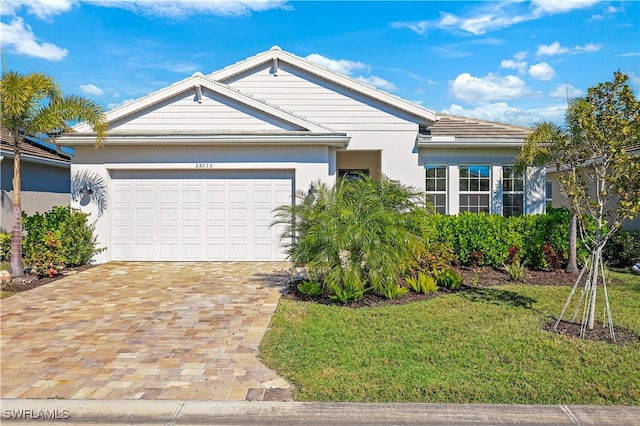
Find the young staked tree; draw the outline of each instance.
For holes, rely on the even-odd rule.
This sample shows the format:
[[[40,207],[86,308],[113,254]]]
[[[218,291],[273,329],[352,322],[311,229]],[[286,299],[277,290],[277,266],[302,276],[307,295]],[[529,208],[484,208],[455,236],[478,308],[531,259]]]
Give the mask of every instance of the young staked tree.
[[[616,71],[613,81],[598,84],[588,90],[586,96],[572,101],[567,113],[568,136],[553,142],[557,164],[560,172],[559,181],[570,202],[571,209],[576,213],[583,241],[590,248],[590,254],[565,304],[556,325],[560,322],[582,277],[586,275],[582,296],[578,302],[574,316],[582,309],[582,325],[581,334],[583,338],[587,329],[593,329],[596,310],[597,283],[602,282],[605,300],[604,307],[612,341],[615,337],[607,291],[602,252],[609,239],[620,229],[622,222],[640,213],[640,157],[628,149],[640,143],[640,103],[627,83],[628,76]],[[586,232],[587,217],[595,224],[595,231]]]
[[[10,269],[11,276],[19,277],[24,274],[22,263],[21,181],[20,169],[21,146],[26,136],[36,138],[63,133],[71,130],[69,123],[75,121],[86,121],[94,130],[96,137],[96,146],[102,145],[107,135],[107,122],[100,106],[88,99],[76,95],[63,96],[56,82],[49,76],[39,73],[33,73],[25,75],[12,71],[2,73],[0,87],[1,113],[1,125],[10,132],[14,147],[13,192],[13,218]]]

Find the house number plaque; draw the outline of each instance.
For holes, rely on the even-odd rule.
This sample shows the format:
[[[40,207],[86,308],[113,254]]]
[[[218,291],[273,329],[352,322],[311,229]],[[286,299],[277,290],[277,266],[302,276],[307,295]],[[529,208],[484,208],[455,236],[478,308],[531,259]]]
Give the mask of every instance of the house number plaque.
[[[214,163],[196,163],[195,168],[198,169],[209,169],[214,168]]]

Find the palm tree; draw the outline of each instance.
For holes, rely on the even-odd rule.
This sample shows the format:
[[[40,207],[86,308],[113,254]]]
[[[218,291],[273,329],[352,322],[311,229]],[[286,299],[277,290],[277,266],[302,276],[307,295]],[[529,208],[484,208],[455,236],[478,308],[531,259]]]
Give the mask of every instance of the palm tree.
[[[69,122],[78,121],[86,121],[93,129],[96,135],[96,146],[101,146],[107,137],[107,122],[100,106],[92,101],[79,96],[63,96],[56,82],[50,77],[41,73],[32,73],[25,75],[12,71],[1,74],[0,93],[2,106],[1,125],[10,132],[14,147],[13,202],[13,217],[10,272],[13,277],[23,276],[22,256],[21,186],[20,165],[21,145],[25,137],[42,137],[71,131]]]
[[[575,100],[570,103],[566,117],[567,129],[551,122],[543,122],[537,123],[533,130],[525,140],[516,162],[517,171],[522,172],[529,166],[539,167],[551,164],[558,164],[564,149],[568,146],[572,146],[579,150],[579,142],[574,133],[573,125],[575,121],[574,112],[576,104],[579,100]],[[579,272],[577,264],[577,216],[574,209],[570,207],[569,240],[569,257],[565,272],[575,274]],[[569,166],[569,170],[565,171],[570,175],[575,175],[575,169]]]

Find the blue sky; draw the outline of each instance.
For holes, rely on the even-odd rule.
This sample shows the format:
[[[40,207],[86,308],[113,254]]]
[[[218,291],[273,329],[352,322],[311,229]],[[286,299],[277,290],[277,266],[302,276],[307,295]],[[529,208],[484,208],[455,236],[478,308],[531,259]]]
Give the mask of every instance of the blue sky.
[[[65,94],[81,94],[101,104],[107,110],[167,86],[198,71],[206,74],[276,46],[436,111],[528,126],[540,120],[562,121],[568,92],[570,97],[584,95],[588,87],[612,79],[616,69],[628,74],[637,97],[640,92],[640,1],[551,0],[488,2],[456,1],[367,2],[247,1],[160,1],[1,0],[1,39],[4,68],[24,73],[43,72],[55,78]]]

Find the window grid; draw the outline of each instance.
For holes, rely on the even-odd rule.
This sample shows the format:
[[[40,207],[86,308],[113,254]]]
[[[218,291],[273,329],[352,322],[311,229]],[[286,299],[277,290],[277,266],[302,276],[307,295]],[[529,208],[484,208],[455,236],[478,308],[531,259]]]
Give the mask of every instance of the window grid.
[[[459,171],[460,175],[459,180],[459,212],[490,213],[491,185],[490,165],[459,165]]]
[[[447,167],[444,165],[425,165],[426,173],[426,189],[427,197],[426,195],[427,202],[429,202],[433,205],[436,212],[442,214],[447,214]]]
[[[505,217],[522,215],[524,212],[524,177],[516,172],[514,166],[503,166],[503,177],[502,181],[503,189],[503,214]]]

